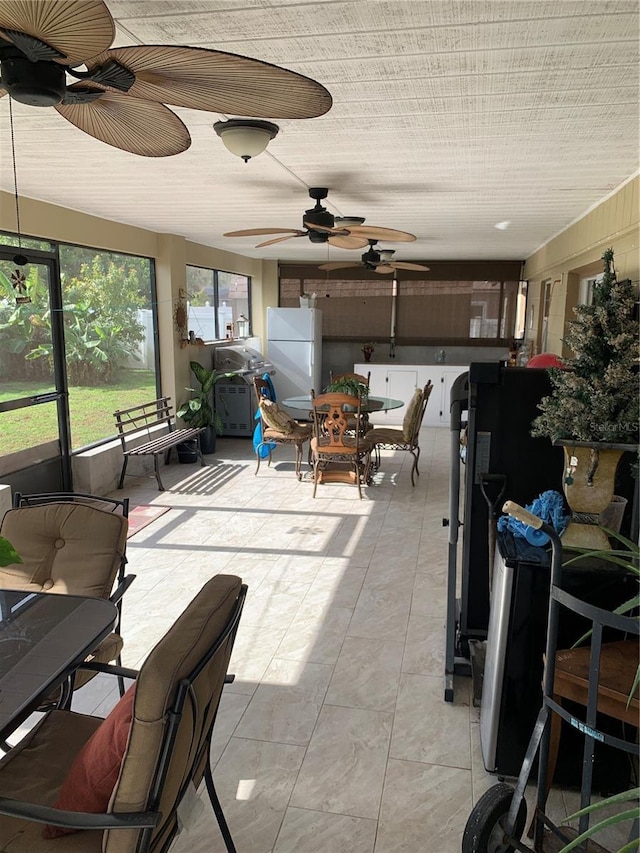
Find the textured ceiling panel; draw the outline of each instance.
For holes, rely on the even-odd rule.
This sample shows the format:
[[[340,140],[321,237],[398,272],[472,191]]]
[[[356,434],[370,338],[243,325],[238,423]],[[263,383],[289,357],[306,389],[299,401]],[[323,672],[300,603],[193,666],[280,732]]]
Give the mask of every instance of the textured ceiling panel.
[[[222,238],[225,231],[257,227],[301,228],[305,209],[313,206],[307,187],[329,186],[326,206],[336,215],[365,216],[367,224],[416,232],[417,242],[396,247],[401,260],[480,257],[525,258],[638,170],[638,5],[636,0],[374,0],[162,0],[106,0],[116,22],[116,44],[186,44],[240,53],[286,67],[318,80],[331,91],[335,105],[324,117],[301,121],[279,120],[280,131],[265,153],[245,164],[225,149],[211,127],[222,115],[175,109],[193,136],[190,150],[171,158],[147,159],[113,149],[85,135],[54,111],[13,104],[19,192],[112,219],[258,257],[313,261],[357,258],[359,254],[295,239],[256,251],[257,238]],[[7,97],[0,99],[0,187],[14,192]],[[495,223],[510,220],[508,230],[496,230]]]

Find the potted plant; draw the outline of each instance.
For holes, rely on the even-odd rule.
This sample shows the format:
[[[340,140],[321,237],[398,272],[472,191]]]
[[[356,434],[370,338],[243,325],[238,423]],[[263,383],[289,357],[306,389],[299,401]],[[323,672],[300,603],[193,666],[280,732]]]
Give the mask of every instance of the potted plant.
[[[635,297],[631,281],[617,281],[613,263],[613,250],[609,249],[603,254],[604,272],[601,282],[594,284],[593,305],[579,305],[574,309],[577,319],[569,324],[565,342],[573,350],[574,358],[563,360],[563,368],[550,368],[551,395],[542,399],[539,407],[542,413],[532,422],[532,436],[546,436],[564,448],[565,464],[563,484],[566,498],[575,515],[563,536],[563,544],[597,548],[610,548],[607,537],[597,525],[598,514],[608,506],[613,496],[616,469],[622,454],[627,450],[636,451],[638,443],[638,413],[640,406],[637,369],[638,355],[638,321],[633,319]]]
[[[352,377],[348,377],[344,376],[329,383],[325,388],[325,392],[330,393],[340,393],[349,394],[356,397],[360,396],[364,398],[368,397],[369,389],[367,385]]]
[[[196,361],[190,361],[190,367],[200,387],[196,388],[185,388],[193,394],[190,399],[182,403],[176,414],[188,425],[195,428],[206,428],[200,437],[202,453],[215,453],[216,433],[222,432],[222,421],[220,415],[214,408],[213,395],[214,386],[221,378],[233,375],[206,368]]]

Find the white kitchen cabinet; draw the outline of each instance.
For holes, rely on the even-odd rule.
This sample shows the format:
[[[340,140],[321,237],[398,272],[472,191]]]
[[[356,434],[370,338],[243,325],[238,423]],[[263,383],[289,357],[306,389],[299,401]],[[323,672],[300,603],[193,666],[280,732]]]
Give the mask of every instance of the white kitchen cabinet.
[[[405,404],[400,408],[381,413],[370,415],[371,422],[377,425],[401,425],[403,420],[406,407],[416,387],[422,388],[430,380],[434,386],[425,412],[424,425],[433,426],[450,426],[450,392],[452,384],[458,376],[469,369],[465,366],[423,365],[398,365],[358,363],[354,365],[354,372],[366,375],[370,372],[370,393],[374,396],[388,397],[403,400]]]
[[[423,385],[430,378],[434,386],[426,409],[423,423],[428,426],[450,426],[450,398],[451,386],[457,377],[469,369],[465,366],[447,367],[438,365],[428,367],[429,374]]]

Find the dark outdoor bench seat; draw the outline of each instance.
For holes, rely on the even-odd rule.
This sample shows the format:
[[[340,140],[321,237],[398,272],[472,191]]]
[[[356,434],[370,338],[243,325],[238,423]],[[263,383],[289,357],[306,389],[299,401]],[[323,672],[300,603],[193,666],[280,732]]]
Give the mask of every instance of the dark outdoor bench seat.
[[[172,416],[172,408],[170,396],[161,398],[130,408],[114,412],[118,433],[123,449],[123,464],[118,487],[122,488],[129,458],[131,456],[153,456],[155,474],[159,490],[164,490],[159,471],[159,455],[166,453],[165,464],[170,461],[171,450],[177,445],[187,440],[196,438],[198,454],[201,465],[205,465],[200,444],[200,436],[204,428],[190,428],[176,429]],[[145,431],[148,439],[143,441]],[[165,431],[157,434],[164,427]]]

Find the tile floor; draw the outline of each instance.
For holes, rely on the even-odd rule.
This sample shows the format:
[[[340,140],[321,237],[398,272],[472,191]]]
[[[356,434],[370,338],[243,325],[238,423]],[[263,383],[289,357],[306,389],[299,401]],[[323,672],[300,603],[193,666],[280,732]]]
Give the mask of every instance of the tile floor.
[[[168,490],[159,494],[153,478],[128,478],[124,492],[135,504],[161,504],[172,509],[128,540],[129,569],[138,575],[123,604],[124,664],[136,667],[209,576],[222,572],[239,574],[250,587],[231,664],[236,680],[224,690],[213,746],[214,777],[239,853],[459,853],[463,828],[475,800],[497,780],[484,771],[479,748],[479,711],[470,703],[470,680],[457,678],[454,704],[443,702],[443,678],[447,535],[440,521],[448,513],[449,431],[442,428],[422,428],[420,476],[415,489],[409,482],[410,455],[384,452],[382,467],[360,501],[354,486],[331,484],[321,486],[314,501],[311,482],[295,480],[290,449],[278,447],[271,468],[263,464],[257,477],[250,439],[222,439],[205,467],[172,464],[162,476]],[[190,818],[172,848],[173,853],[207,853],[225,849],[207,800]],[[110,684],[94,679],[73,704],[79,710],[106,713],[116,699]],[[577,808],[574,793],[553,791],[550,809],[556,818]]]

